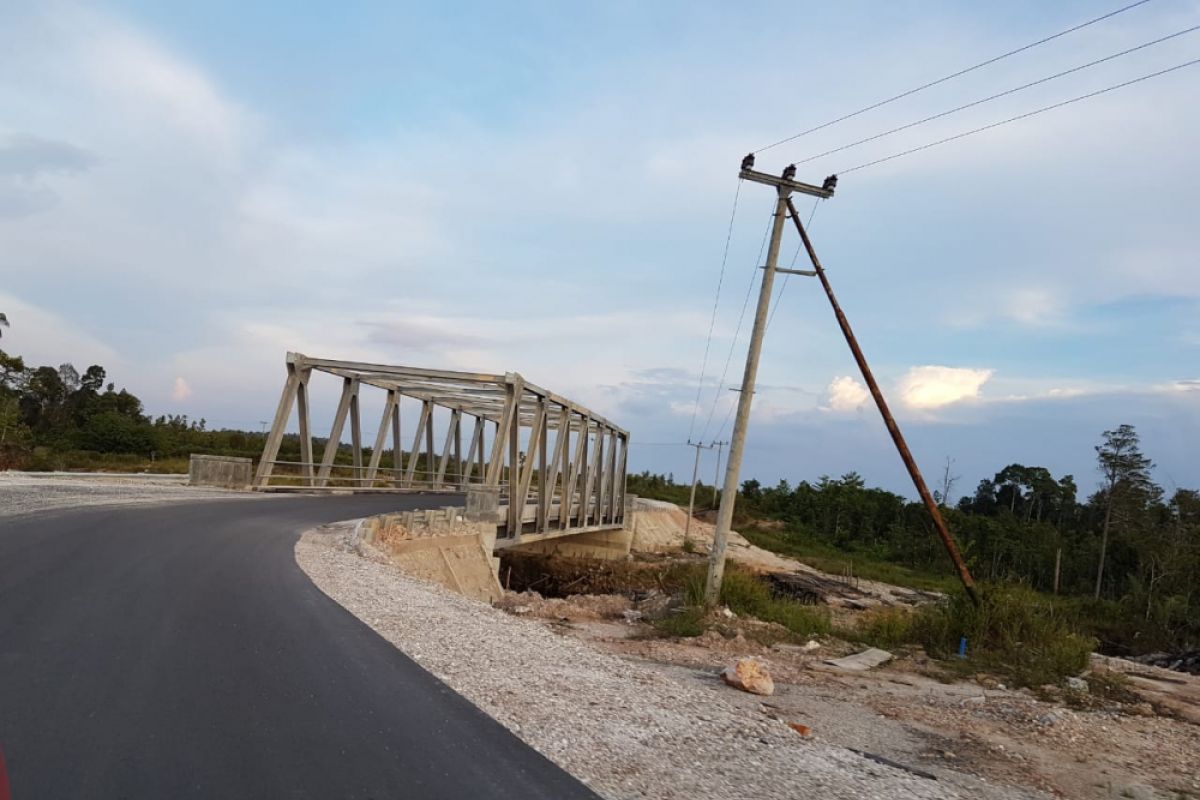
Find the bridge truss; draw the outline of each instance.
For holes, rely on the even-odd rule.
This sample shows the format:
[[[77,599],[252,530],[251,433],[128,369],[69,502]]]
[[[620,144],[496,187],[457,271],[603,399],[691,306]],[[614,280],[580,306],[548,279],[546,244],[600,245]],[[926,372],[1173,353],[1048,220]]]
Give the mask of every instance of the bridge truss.
[[[255,477],[255,488],[262,491],[355,492],[466,491],[471,487],[489,487],[498,493],[503,537],[616,529],[624,524],[628,432],[586,408],[529,382],[516,373],[482,374],[313,358],[297,353],[287,353],[287,378]],[[341,391],[328,437],[322,443],[312,435],[309,383],[319,373],[341,379]],[[363,448],[360,397],[365,389],[382,397],[383,407],[372,448]],[[298,458],[281,460],[281,454],[295,408],[299,443]],[[402,420],[415,417],[407,450]],[[349,452],[340,443],[347,423],[351,426]],[[313,447],[323,445],[318,460]]]

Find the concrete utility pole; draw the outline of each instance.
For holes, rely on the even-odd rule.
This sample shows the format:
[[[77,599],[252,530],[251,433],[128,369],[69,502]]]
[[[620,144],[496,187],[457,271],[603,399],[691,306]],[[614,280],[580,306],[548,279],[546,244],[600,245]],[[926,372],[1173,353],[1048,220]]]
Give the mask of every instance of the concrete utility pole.
[[[718,454],[714,476],[713,493],[713,507],[717,505],[719,493],[720,470],[723,447],[729,444],[728,441],[711,443],[718,449]]]
[[[777,271],[813,276],[816,272],[781,269],[777,266],[783,230],[788,212],[788,201],[794,191],[822,198],[831,197],[837,180],[832,176],[820,187],[795,181],[795,165],[787,166],[779,178],[753,170],[754,158],[752,153],[742,160],[739,178],[776,187],[777,200],[768,252],[742,381],[711,553],[705,593],[706,603],[711,606],[718,602],[724,571],[728,533],[731,526],[739,482],[740,471],[763,338],[765,332],[774,279]]]
[[[711,449],[712,445],[706,446],[698,442],[692,442],[689,438],[688,446],[694,447],[696,451],[690,495],[688,513],[685,525],[685,529],[684,540],[685,544],[690,542],[690,527],[694,512],[694,506],[695,496],[698,479],[698,469],[701,449]]]

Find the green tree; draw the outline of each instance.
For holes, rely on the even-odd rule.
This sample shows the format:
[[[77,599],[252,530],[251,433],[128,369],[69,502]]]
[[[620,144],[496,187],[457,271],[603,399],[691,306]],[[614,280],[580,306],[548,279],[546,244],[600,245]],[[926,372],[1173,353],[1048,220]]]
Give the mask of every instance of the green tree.
[[[1103,432],[1103,442],[1095,447],[1102,484],[1100,495],[1104,511],[1094,593],[1094,598],[1098,600],[1101,594],[1114,511],[1119,515],[1152,498],[1157,489],[1150,477],[1149,472],[1154,463],[1140,451],[1140,440],[1133,425],[1123,424],[1116,429]]]

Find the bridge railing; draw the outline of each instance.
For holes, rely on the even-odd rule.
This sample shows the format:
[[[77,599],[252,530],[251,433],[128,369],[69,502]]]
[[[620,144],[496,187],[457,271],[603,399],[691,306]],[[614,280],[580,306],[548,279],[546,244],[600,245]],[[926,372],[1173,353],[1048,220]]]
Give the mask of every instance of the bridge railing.
[[[502,535],[517,536],[622,526],[624,519],[628,432],[579,404],[527,382],[517,373],[494,375],[320,359],[288,353],[287,378],[255,478],[255,488],[265,491],[464,491],[473,486],[486,487],[499,494],[504,513]],[[316,373],[341,378],[341,394],[319,459],[315,455],[309,384]],[[382,413],[371,448],[363,446],[360,402],[364,389],[382,396]],[[404,446],[403,418],[416,417],[407,451]],[[297,458],[280,457],[285,441],[297,439]],[[351,430],[348,449],[341,443],[347,422]]]

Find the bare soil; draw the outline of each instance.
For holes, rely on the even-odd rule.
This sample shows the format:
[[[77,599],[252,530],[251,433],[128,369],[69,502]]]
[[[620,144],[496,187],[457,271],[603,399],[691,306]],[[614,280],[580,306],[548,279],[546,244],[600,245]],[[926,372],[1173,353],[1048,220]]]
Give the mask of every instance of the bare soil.
[[[551,630],[616,655],[637,660],[674,679],[696,672],[710,677],[739,657],[754,656],[766,664],[775,682],[776,695],[765,699],[727,689],[730,701],[781,721],[809,726],[815,740],[881,756],[962,786],[969,779],[1076,800],[1126,797],[1145,798],[1200,798],[1200,728],[1155,703],[1134,684],[1127,703],[1078,696],[1071,702],[1041,699],[1032,691],[1007,688],[991,675],[955,681],[917,648],[899,653],[893,662],[865,673],[846,673],[823,662],[862,648],[827,636],[804,646],[793,643],[762,644],[755,634],[756,620],[734,620],[697,638],[659,639],[649,625],[637,618],[636,602],[618,595],[544,599],[530,593],[508,596],[499,605],[512,613],[539,619]],[[1175,672],[1156,683],[1200,700],[1200,679]],[[1102,658],[1096,669],[1122,669],[1146,675],[1149,667]]]

